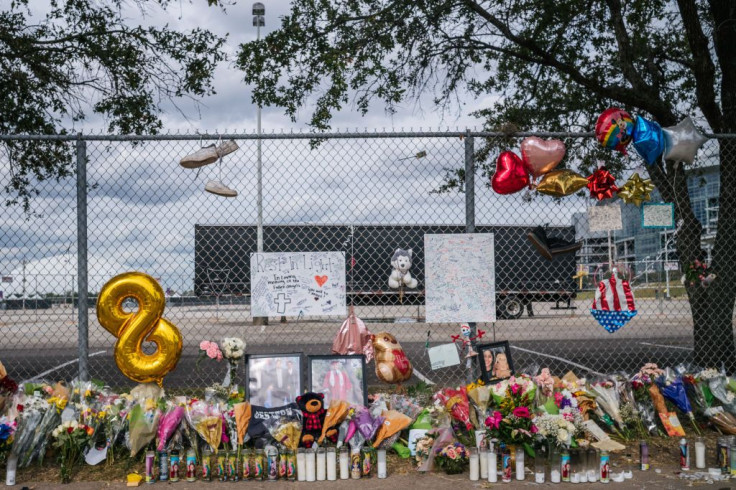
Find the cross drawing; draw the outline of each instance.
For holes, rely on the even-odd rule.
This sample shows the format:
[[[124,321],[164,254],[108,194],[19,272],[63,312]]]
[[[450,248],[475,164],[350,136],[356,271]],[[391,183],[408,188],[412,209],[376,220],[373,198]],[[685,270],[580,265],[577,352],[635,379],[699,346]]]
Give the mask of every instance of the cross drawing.
[[[277,307],[277,313],[284,314],[286,310],[286,305],[291,303],[291,299],[287,298],[284,292],[279,292],[274,302],[276,303]]]

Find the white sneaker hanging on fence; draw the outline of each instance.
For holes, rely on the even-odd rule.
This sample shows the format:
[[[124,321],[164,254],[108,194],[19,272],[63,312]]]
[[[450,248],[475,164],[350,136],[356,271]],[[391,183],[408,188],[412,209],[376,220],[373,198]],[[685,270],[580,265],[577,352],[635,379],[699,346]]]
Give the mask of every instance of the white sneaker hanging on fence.
[[[205,186],[205,190],[210,193],[221,196],[226,197],[236,197],[238,194],[236,190],[231,189],[222,183],[218,181],[209,181]]]
[[[184,157],[180,161],[180,165],[185,168],[198,168],[215,162],[222,157],[237,150],[239,147],[233,139],[222,143],[218,146],[214,144],[204,147],[193,153]]]

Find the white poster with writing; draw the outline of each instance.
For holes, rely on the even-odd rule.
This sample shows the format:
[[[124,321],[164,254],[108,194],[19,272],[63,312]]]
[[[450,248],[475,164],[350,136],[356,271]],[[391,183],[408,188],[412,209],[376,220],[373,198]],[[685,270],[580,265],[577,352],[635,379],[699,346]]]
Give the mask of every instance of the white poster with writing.
[[[278,253],[253,253],[250,260],[251,274],[251,316],[256,317],[281,316],[346,316],[346,276],[345,257],[343,252],[280,252]]]
[[[425,254],[426,306],[426,321],[432,323],[496,322],[495,288],[494,234],[446,234],[428,235],[424,235]]]
[[[589,231],[594,232],[622,230],[623,226],[621,208],[620,204],[617,202],[612,204],[593,206],[588,209],[588,217]]]

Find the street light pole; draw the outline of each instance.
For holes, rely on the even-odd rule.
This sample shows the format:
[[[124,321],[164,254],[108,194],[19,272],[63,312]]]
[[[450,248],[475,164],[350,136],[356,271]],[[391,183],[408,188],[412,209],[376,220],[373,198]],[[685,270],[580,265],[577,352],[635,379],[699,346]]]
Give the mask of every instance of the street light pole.
[[[257,252],[262,254],[264,250],[263,243],[263,204],[262,181],[262,144],[261,135],[262,131],[261,122],[261,115],[262,109],[259,103],[257,109],[257,132],[258,136],[257,143]],[[265,26],[265,5],[260,2],[255,2],[252,8],[253,20],[253,24],[257,29],[257,40],[260,41],[260,29]],[[267,317],[254,317],[253,321],[255,325],[265,325],[269,322]]]

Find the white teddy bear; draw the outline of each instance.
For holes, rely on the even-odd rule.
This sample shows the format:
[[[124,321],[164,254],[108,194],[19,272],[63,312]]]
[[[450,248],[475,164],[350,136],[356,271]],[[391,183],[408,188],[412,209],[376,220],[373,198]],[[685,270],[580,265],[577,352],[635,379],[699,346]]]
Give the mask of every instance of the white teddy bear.
[[[397,249],[391,259],[391,265],[394,268],[388,280],[389,288],[398,289],[403,285],[410,289],[416,288],[418,284],[417,280],[412,277],[409,271],[412,264],[412,250]]]

